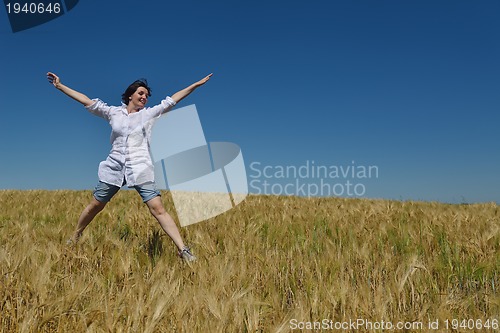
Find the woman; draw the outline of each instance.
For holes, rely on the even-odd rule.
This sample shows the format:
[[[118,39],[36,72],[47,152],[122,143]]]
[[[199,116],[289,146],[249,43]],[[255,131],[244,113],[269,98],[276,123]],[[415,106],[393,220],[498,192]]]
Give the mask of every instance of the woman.
[[[47,76],[50,83],[59,90],[82,104],[90,112],[107,120],[112,128],[111,139],[112,149],[106,160],[100,163],[98,175],[100,180],[94,190],[92,200],[80,215],[74,234],[68,242],[70,244],[76,244],[86,227],[105,206],[124,184],[135,188],[163,229],[173,241],[177,247],[181,258],[187,261],[192,261],[197,259],[184,243],[177,227],[171,216],[164,210],[159,191],[155,188],[153,166],[149,151],[149,143],[151,126],[161,115],[169,111],[172,107],[208,81],[212,75],[211,74],[161,101],[158,105],[146,109],[145,105],[151,95],[151,89],[148,85],[146,80],[138,80],[131,84],[122,95],[122,106],[110,106],[98,99],[90,99],[85,95],[64,85],[56,74],[48,71]]]

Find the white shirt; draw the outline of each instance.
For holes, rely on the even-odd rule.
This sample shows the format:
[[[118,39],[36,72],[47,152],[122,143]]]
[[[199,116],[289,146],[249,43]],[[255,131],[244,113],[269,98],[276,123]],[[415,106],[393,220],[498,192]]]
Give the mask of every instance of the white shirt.
[[[121,187],[125,181],[128,187],[154,182],[154,170],[149,147],[149,143],[151,135],[151,130],[154,123],[160,116],[170,110],[176,103],[171,97],[167,97],[159,104],[152,107],[146,107],[137,112],[129,114],[124,103],[120,106],[109,106],[99,99],[93,99],[94,103],[85,108],[90,112],[107,120],[112,128],[111,139],[112,148],[106,160],[99,163],[98,176],[100,181],[117,186]]]

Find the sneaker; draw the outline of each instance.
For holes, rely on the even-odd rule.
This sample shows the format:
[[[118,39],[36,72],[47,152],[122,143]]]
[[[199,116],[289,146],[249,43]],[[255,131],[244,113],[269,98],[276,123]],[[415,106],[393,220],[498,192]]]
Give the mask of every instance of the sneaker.
[[[80,237],[79,235],[79,237],[75,239],[74,237],[69,238],[66,242],[66,245],[70,247],[72,247],[76,246],[77,243]]]
[[[183,250],[178,252],[179,257],[184,260],[188,262],[191,262],[196,260],[197,259],[191,252],[189,247],[185,246],[184,246]]]

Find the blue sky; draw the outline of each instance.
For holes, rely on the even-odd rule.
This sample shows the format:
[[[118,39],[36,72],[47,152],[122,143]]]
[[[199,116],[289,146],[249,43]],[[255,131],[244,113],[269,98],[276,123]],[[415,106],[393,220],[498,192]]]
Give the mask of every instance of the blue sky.
[[[377,179],[353,179],[365,187],[363,197],[450,202],[500,202],[500,60],[500,2],[496,1],[285,1],[201,1],[101,2],[81,0],[74,9],[61,17],[38,27],[16,33],[11,32],[4,6],[0,13],[0,36],[4,57],[0,90],[2,110],[0,189],[92,189],[97,181],[97,165],[109,153],[109,125],[49,85],[44,77],[47,70],[57,73],[65,84],[94,98],[98,97],[110,104],[119,105],[121,92],[135,79],[146,77],[153,89],[151,105],[213,71],[213,78],[178,106],[196,104],[207,140],[234,142],[241,147],[250,180],[258,178],[250,164],[276,169],[280,166],[299,167],[308,163],[326,166],[378,166]],[[268,181],[276,184],[293,181],[270,177]],[[301,179],[306,183],[315,183],[319,179]],[[324,179],[332,185],[340,179]]]

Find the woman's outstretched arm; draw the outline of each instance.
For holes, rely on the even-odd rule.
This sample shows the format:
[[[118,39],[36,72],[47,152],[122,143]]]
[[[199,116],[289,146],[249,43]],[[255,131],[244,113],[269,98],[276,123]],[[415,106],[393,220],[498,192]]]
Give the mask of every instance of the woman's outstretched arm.
[[[85,95],[68,87],[64,85],[60,82],[60,78],[55,74],[51,72],[47,72],[47,77],[50,83],[54,85],[56,88],[64,93],[68,96],[79,102],[85,106],[89,106],[93,104],[95,102]]]
[[[213,74],[209,74],[204,78],[177,92],[170,97],[177,103],[179,102],[190,94],[197,88],[201,86],[207,82]]]

